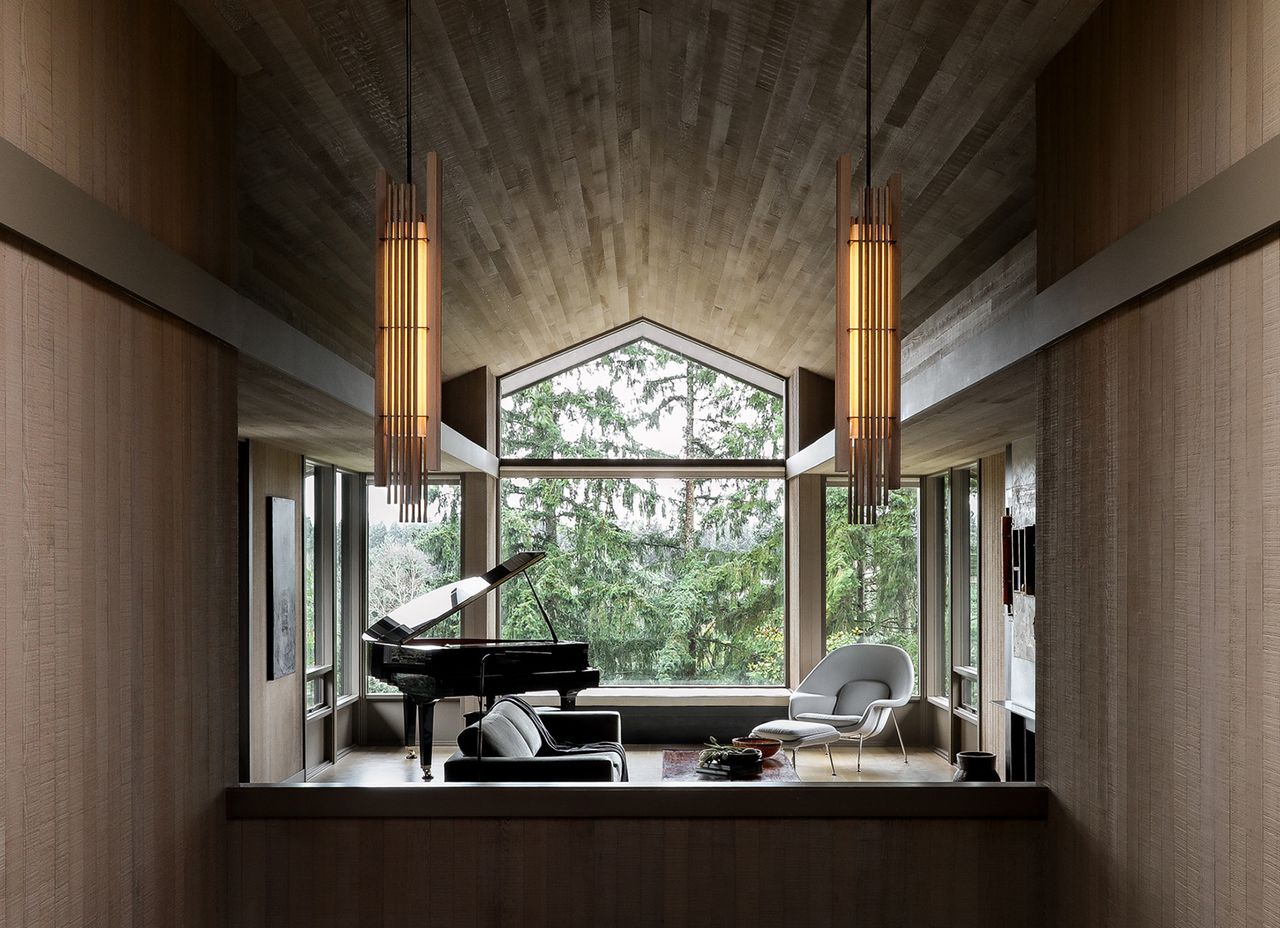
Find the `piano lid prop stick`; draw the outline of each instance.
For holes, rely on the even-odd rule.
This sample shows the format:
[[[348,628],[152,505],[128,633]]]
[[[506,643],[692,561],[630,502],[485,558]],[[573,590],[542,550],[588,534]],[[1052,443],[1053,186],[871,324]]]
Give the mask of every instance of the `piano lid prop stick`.
[[[528,572],[524,570],[523,574],[526,581],[542,616],[551,634],[553,643],[558,643],[558,636],[552,624]]]

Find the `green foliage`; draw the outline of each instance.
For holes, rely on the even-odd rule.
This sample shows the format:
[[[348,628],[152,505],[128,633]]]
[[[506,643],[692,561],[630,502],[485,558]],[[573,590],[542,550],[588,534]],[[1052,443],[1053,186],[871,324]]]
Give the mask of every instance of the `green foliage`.
[[[427,507],[428,519],[423,523],[403,523],[395,521],[393,508],[387,506],[387,490],[370,486],[368,490],[370,517],[368,529],[368,614],[371,622],[376,622],[401,605],[435,588],[460,579],[461,563],[461,493],[458,484],[432,485],[428,489]],[[452,617],[425,633],[430,637],[457,637],[460,633],[460,617]],[[398,693],[395,687],[369,676],[366,690],[371,693]]]
[[[505,397],[502,405],[501,440],[503,457],[621,459],[673,458],[776,459],[783,455],[782,399],[648,342],[641,340]]]
[[[919,663],[919,585],[917,513],[919,492],[912,488],[892,492],[889,506],[874,526],[847,523],[847,489],[832,485],[826,493],[826,578],[827,650],[857,642],[889,643],[906,649],[917,668],[917,690]]]

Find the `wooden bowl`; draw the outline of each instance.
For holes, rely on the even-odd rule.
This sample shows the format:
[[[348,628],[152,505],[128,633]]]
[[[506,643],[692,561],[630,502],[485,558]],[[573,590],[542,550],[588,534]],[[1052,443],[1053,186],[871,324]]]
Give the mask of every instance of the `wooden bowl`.
[[[753,748],[760,751],[762,759],[770,758],[782,748],[782,742],[778,739],[759,737],[742,737],[733,739],[733,746],[741,748]]]

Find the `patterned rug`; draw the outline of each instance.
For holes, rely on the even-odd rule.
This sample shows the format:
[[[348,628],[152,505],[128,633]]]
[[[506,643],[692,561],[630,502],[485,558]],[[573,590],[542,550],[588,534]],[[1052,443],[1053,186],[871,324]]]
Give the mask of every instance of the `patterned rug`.
[[[702,774],[696,771],[698,751],[678,751],[668,750],[663,752],[662,777],[664,781],[697,781],[701,782],[724,781],[724,777]],[[764,761],[764,767],[759,777],[736,780],[732,782],[784,781],[799,781],[798,776],[785,752],[780,751],[772,757]]]

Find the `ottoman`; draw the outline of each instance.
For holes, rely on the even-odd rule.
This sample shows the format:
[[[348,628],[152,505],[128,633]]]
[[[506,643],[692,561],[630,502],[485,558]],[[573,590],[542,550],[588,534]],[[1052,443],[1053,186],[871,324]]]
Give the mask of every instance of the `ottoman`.
[[[755,727],[751,733],[751,737],[761,737],[774,738],[782,742],[782,748],[791,752],[793,767],[795,763],[795,752],[798,748],[821,745],[825,746],[833,777],[836,773],[829,745],[840,740],[840,733],[834,726],[825,723],[784,719],[764,723]]]

